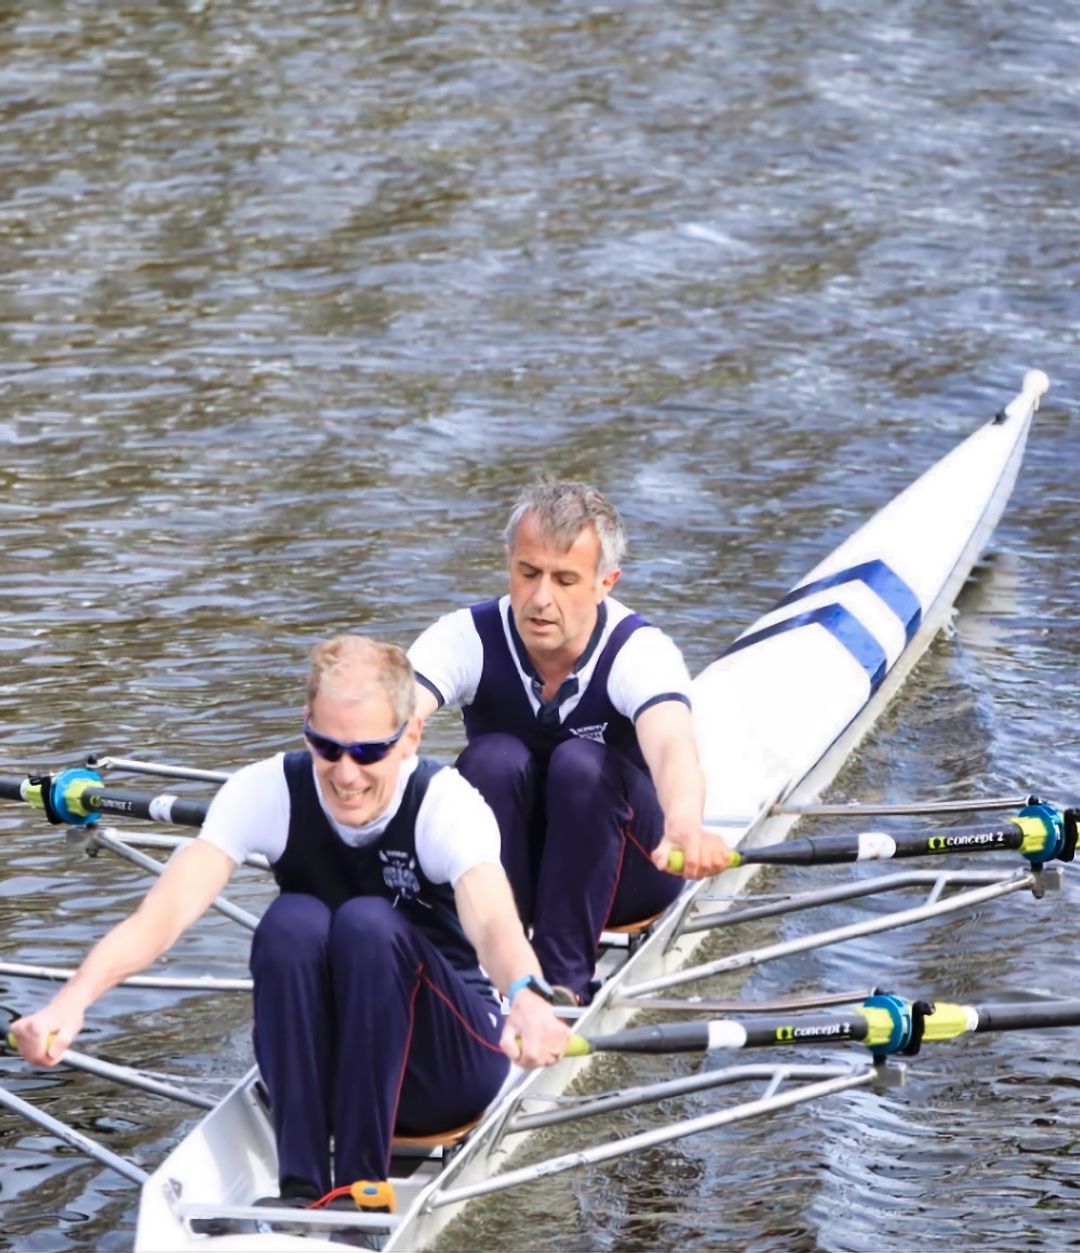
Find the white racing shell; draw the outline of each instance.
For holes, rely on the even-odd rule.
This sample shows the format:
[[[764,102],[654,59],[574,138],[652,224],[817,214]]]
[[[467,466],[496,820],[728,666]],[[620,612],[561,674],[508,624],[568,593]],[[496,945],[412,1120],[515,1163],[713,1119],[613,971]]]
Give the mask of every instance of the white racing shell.
[[[707,786],[706,814],[731,843],[764,844],[782,839],[796,819],[768,812],[776,801],[809,802],[829,783],[951,613],[957,595],[1000,517],[1018,474],[1031,419],[1049,380],[1034,370],[1025,377],[1023,390],[997,419],[983,426],[917,480],[825,559],[694,680],[695,720]],[[314,1232],[306,1238],[277,1233],[211,1236],[191,1234],[188,1206],[244,1206],[277,1187],[273,1133],[256,1095],[254,1071],[172,1151],[143,1187],[136,1241],[137,1250],[340,1248]],[[504,1134],[505,1124],[523,1097],[557,1094],[591,1062],[589,1057],[564,1061],[542,1072],[517,1075],[447,1166],[435,1158],[397,1182],[400,1216],[387,1251],[426,1248],[450,1219],[461,1214],[469,1187],[504,1169],[529,1133]],[[681,931],[706,884],[690,885],[628,960],[625,948],[607,951],[599,968],[610,976],[576,1029],[584,1033],[605,1033],[623,1028],[630,1012],[614,1002],[623,993],[683,966],[701,938]],[[754,871],[745,867],[724,878],[730,893],[741,890]]]

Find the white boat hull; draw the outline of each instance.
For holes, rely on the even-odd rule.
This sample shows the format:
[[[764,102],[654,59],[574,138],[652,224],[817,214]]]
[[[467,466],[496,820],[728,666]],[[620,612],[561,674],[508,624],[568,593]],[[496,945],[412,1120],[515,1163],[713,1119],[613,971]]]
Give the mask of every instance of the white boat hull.
[[[706,813],[731,843],[771,843],[784,837],[795,818],[768,813],[776,801],[811,802],[832,779],[951,614],[954,601],[1005,507],[1020,466],[1030,421],[1047,381],[1034,371],[1002,420],[983,426],[865,524],[694,680],[695,719],[708,792]],[[144,1187],[135,1247],[142,1251],[227,1248],[241,1237],[192,1236],[176,1212],[176,1186],[183,1200],[243,1205],[275,1187],[275,1152],[268,1122],[254,1099],[251,1077],[170,1154]],[[444,1170],[433,1160],[399,1185],[403,1219],[386,1249],[414,1249],[429,1246],[449,1219],[461,1212],[453,1194],[504,1169],[525,1136],[497,1134],[524,1095],[557,1093],[591,1061],[586,1057],[520,1078]],[[704,884],[690,885],[617,975],[606,983],[579,1025],[582,1032],[609,1032],[623,1026],[630,1012],[613,1004],[616,990],[638,986],[681,967],[700,942],[700,935],[680,933],[681,922],[696,909]],[[289,1236],[247,1236],[244,1248],[296,1248]],[[729,892],[738,892],[753,872],[745,867],[724,879]],[[308,1238],[304,1247],[332,1247]]]

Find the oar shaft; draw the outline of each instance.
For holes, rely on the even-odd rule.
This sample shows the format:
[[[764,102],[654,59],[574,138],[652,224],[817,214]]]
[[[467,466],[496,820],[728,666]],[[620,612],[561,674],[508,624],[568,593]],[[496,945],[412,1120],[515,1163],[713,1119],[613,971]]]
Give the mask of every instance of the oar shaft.
[[[941,1042],[972,1033],[1080,1026],[1080,1000],[973,1005],[912,1003],[890,994],[876,994],[849,1014],[790,1015],[783,1017],[738,1019],[730,1018],[691,1023],[658,1024],[594,1037],[573,1036],[566,1055],[579,1056],[600,1052],[640,1053],[697,1052],[776,1046],[860,1042],[879,1055],[915,1050],[924,1042]]]
[[[198,827],[202,825],[209,807],[209,801],[180,797],[166,793],[155,795],[108,789],[102,785],[83,788],[80,797],[81,805],[90,812],[128,816],[171,825]]]
[[[740,852],[741,861],[746,864],[798,865],[806,866],[908,858],[962,852],[984,852],[1021,849],[1028,834],[1018,820],[1008,820],[992,826],[957,827],[921,832],[892,833],[878,832],[797,838],[778,844]]]
[[[827,1014],[777,1017],[765,1019],[718,1019],[707,1022],[662,1024],[587,1038],[573,1035],[567,1055],[578,1056],[599,1052],[644,1053],[700,1052],[811,1043],[857,1042],[867,1040],[870,1030],[865,1011],[857,1010],[848,1015]]]
[[[869,831],[860,833],[796,838],[778,844],[733,851],[729,865],[732,869],[745,864],[812,866],[948,854],[1017,850],[1035,866],[1056,858],[1072,861],[1077,843],[1077,810],[1061,810],[1038,801],[1025,807],[1016,817],[990,825],[943,828],[910,832]],[[674,873],[682,873],[685,862],[683,850],[675,848],[669,852],[667,868]]]
[[[29,782],[25,776],[0,776],[0,798],[20,802],[33,803],[30,796],[23,793]]]
[[[110,814],[143,819],[166,824],[199,827],[204,820],[210,803],[206,800],[181,797],[166,793],[158,794],[134,792],[106,787],[100,780],[85,777],[74,777],[65,786],[60,775],[60,798],[71,815]],[[48,813],[49,809],[43,796],[44,789],[52,787],[52,780],[41,780],[17,776],[0,776],[0,798],[25,802]]]
[[[971,1007],[978,1020],[974,1029],[976,1033],[1080,1026],[1080,1000],[1064,1000],[1043,1002],[1035,1001],[979,1005]]]

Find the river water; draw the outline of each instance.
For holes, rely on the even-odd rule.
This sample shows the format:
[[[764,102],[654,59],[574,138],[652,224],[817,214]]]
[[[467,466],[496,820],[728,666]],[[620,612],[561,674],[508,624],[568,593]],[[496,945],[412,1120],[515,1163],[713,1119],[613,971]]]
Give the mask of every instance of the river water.
[[[854,526],[1012,396],[1033,365],[1053,379],[1011,508],[960,604],[960,614],[834,787],[834,796],[893,799],[1036,790],[1066,802],[1077,798],[1077,552],[1080,17],[1071,5],[1000,0],[780,3],[261,0],[243,5],[174,0],[27,0],[0,8],[0,766],[8,774],[73,765],[99,751],[226,769],[295,743],[306,649],[325,633],[355,627],[406,643],[436,614],[501,590],[499,527],[520,483],[543,471],[595,479],[623,509],[633,541],[620,595],[675,636],[696,672]],[[851,1096],[490,1203],[451,1247],[899,1250],[928,1237],[960,1247],[1057,1249],[1073,1242],[1080,1217],[1080,1108],[1073,1033],[974,1039],[923,1055],[904,1090]],[[1076,992],[1075,883],[1041,903],[1014,898],[965,918],[762,969],[746,993],[878,983],[949,1000]],[[140,897],[145,880],[104,856],[92,861],[25,810],[0,811],[0,920],[3,960],[67,965]],[[0,1114],[0,1242],[17,1250],[127,1249],[134,1235],[135,1191],[11,1115]],[[85,1049],[206,1083],[239,1074],[249,1057],[245,999],[117,990],[89,1015]],[[67,1073],[32,1075],[10,1059],[0,1066],[10,1088],[150,1166],[191,1121],[183,1111]],[[172,972],[243,973],[245,936],[223,919],[199,927],[168,959]],[[18,1008],[39,1002],[44,985],[8,978],[0,992]],[[427,747],[449,755],[460,733],[448,717],[433,720]],[[265,881],[246,875],[232,895],[255,909],[267,899]]]

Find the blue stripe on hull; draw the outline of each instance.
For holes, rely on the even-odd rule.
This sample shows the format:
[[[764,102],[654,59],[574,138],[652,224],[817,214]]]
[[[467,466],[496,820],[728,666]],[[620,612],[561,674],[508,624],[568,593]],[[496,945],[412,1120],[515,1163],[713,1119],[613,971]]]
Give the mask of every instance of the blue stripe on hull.
[[[899,619],[905,630],[906,639],[909,643],[921,624],[922,614],[920,601],[908,584],[881,559],[874,559],[795,588],[779,601],[775,608],[780,608],[819,591],[855,581],[860,581],[870,588]]]
[[[851,654],[869,676],[871,694],[877,690],[887,674],[888,660],[884,649],[862,623],[842,605],[834,603],[779,621],[739,639],[720,655],[726,656],[779,634],[809,625],[820,625],[830,632]]]

